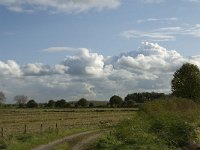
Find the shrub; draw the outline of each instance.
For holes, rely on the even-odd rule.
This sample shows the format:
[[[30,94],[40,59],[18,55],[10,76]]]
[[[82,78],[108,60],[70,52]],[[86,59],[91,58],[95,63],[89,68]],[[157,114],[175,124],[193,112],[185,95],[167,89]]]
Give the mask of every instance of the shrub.
[[[181,147],[188,146],[189,144],[190,143],[196,139],[196,134],[194,131],[194,127],[190,124],[186,122],[182,119],[181,118],[164,115],[161,115],[160,118],[154,119],[151,122],[150,130],[149,131],[157,136],[162,140],[165,141],[166,144],[170,146]]]
[[[106,136],[102,138],[98,141],[97,142],[94,146],[95,147],[90,148],[94,150],[95,148],[96,150],[103,149],[112,149],[110,148],[115,149],[121,144],[119,140],[118,140],[113,136],[108,136],[110,135]]]
[[[199,113],[198,109],[199,105],[190,100],[173,98],[173,99],[160,100],[146,103],[142,106],[141,110],[131,119],[122,121],[115,127],[111,138],[107,138],[106,141],[100,141],[109,146],[110,147],[106,149],[115,149],[115,145],[110,144],[112,143],[116,143],[118,144],[116,149],[139,149],[146,150],[144,149],[153,150],[166,150],[179,149],[185,147],[189,147],[189,144],[196,141],[196,137],[195,129],[192,123],[197,120]],[[192,116],[193,119],[188,119]]]
[[[7,149],[7,144],[5,139],[4,141],[3,137],[1,140],[0,138],[0,149]]]

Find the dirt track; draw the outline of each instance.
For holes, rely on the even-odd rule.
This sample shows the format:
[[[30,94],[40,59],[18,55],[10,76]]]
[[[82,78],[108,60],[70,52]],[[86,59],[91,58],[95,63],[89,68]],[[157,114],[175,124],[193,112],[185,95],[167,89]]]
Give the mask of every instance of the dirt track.
[[[72,147],[72,150],[82,150],[88,145],[97,139],[102,133],[94,133],[98,131],[85,131],[87,132],[83,132],[79,133],[64,137],[64,138],[57,140],[54,141],[44,145],[42,145],[38,147],[31,149],[34,150],[50,150],[54,147],[60,144],[64,144],[62,143],[66,142],[70,141],[79,137],[88,135],[88,137],[87,137]]]
[[[73,145],[72,150],[83,150],[90,144],[100,137],[102,134],[103,133],[100,133],[92,135],[78,143],[74,146]]]
[[[82,136],[93,133],[93,132],[97,132],[95,131],[85,131],[87,132],[83,132],[79,133],[64,137],[64,138],[57,140],[54,141],[44,145],[42,145],[38,147],[31,149],[34,150],[49,150],[57,145],[61,144],[68,141],[72,140],[80,136]]]

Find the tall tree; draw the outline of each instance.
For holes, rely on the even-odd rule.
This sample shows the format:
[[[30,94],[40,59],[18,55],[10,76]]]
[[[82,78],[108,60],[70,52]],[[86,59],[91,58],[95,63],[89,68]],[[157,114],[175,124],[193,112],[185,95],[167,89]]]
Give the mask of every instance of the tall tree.
[[[78,106],[83,107],[87,107],[88,106],[88,102],[85,98],[81,98],[77,103]]]
[[[172,94],[178,97],[193,99],[195,101],[200,101],[200,71],[198,67],[198,66],[188,63],[184,63],[186,64],[183,64],[181,68],[180,68],[174,73],[173,78],[171,84]]]
[[[55,104],[55,101],[53,100],[49,100],[47,104],[47,107],[52,108],[54,108]]]
[[[28,97],[23,95],[18,95],[14,97],[14,101],[16,101],[16,103],[17,103],[19,107],[24,107],[27,101],[28,101]]]
[[[109,101],[110,106],[113,107],[121,107],[123,103],[123,101],[121,97],[116,95],[115,95],[111,97]]]
[[[55,103],[55,107],[58,108],[65,108],[66,106],[66,101],[63,99],[59,100],[58,99]]]
[[[0,92],[0,104],[4,102],[6,98],[4,93],[1,91]]]
[[[38,104],[34,101],[36,100],[31,99],[33,100],[29,100],[26,105],[28,109],[29,108],[37,108],[38,106]]]

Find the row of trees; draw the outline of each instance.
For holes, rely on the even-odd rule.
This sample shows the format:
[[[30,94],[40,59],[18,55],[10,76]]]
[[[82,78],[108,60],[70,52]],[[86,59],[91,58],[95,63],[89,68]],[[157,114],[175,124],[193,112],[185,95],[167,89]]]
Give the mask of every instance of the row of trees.
[[[57,100],[50,100],[46,103],[38,103],[34,100],[32,99],[28,100],[30,99],[26,96],[22,95],[19,95],[14,97],[14,101],[17,103],[12,105],[7,104],[10,106],[12,106],[22,108],[39,108],[37,107],[44,108],[80,108],[95,107],[95,104],[92,102],[87,101],[85,98],[82,98],[76,102],[67,102],[67,101],[63,99],[59,100],[55,101]]]
[[[167,97],[169,95],[163,94],[165,93],[146,92],[142,92],[140,93],[136,93],[128,94],[124,99],[124,100],[119,96],[115,95],[110,98],[109,103],[110,107],[134,107],[139,103],[143,103],[147,101],[153,101],[153,100]]]
[[[76,102],[75,101],[69,102],[63,99],[59,100],[50,100],[46,103],[37,103],[34,99],[30,99],[26,96],[22,95],[19,95],[14,97],[14,101],[16,102],[15,107],[24,108],[38,108],[36,107],[45,108],[82,108],[105,107],[135,107],[137,103],[142,103],[148,100],[148,101],[153,100],[157,98],[160,98],[165,96],[165,94],[161,93],[157,93],[151,92],[153,93],[144,92],[142,93],[137,93],[129,94],[125,97],[124,101],[120,96],[115,95],[110,98],[109,102],[103,102],[100,104],[96,105],[95,101],[89,101],[84,98],[82,98]]]
[[[53,100],[49,100],[48,103],[44,104],[44,107],[53,108],[69,108],[74,107],[78,108],[83,107],[81,108],[92,107],[95,105],[93,103],[89,103],[85,98],[81,98],[79,101],[75,102],[67,102],[63,99],[55,101]]]

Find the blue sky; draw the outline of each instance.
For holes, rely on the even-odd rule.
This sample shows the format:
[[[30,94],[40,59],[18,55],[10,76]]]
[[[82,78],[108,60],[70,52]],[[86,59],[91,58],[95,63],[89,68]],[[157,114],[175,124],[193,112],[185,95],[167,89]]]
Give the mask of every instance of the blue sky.
[[[80,97],[85,97],[91,99],[107,99],[114,94],[118,94],[123,96],[129,92],[142,91],[157,91],[170,92],[170,80],[173,72],[184,62],[189,61],[199,65],[200,15],[200,0],[178,0],[174,1],[168,0],[79,0],[34,0],[30,1],[26,0],[0,0],[0,59],[1,83],[0,89],[8,95],[8,101],[12,101],[13,96],[19,94],[26,94],[31,97],[43,101],[51,97],[55,98],[77,99]],[[168,63],[172,64],[171,69],[168,65],[167,75],[168,83],[165,83],[158,73],[161,69],[155,65],[166,61],[163,65]],[[138,68],[136,64],[143,64],[151,62],[151,67],[146,69]],[[103,86],[99,85],[103,80],[107,85],[108,89],[102,90]],[[17,90],[12,88],[14,83],[17,83],[20,88]],[[55,86],[50,82],[52,78],[55,79]],[[159,78],[158,85],[151,85]],[[79,91],[77,89],[80,84],[84,87]],[[121,77],[126,74],[130,74],[129,78]],[[141,77],[140,81],[134,77],[138,75]],[[122,87],[115,89],[118,84],[123,85]],[[175,54],[176,62],[171,59]],[[118,82],[119,78],[117,72],[121,75],[119,84]],[[44,95],[44,93],[53,93],[48,96]],[[141,63],[141,55],[145,57]],[[42,84],[46,82],[49,87]],[[69,88],[74,88],[74,93]],[[43,90],[43,93],[38,91],[38,89]],[[155,50],[159,53],[159,57],[157,53],[155,55]],[[152,62],[157,60],[162,62]],[[36,80],[34,84],[30,82]],[[127,84],[131,80],[131,85]],[[119,62],[125,62],[120,65]],[[56,78],[61,78],[64,80],[57,79]],[[28,81],[28,85],[24,84]],[[178,58],[177,54],[181,55]],[[155,60],[155,57],[160,58]],[[160,59],[164,54],[165,56]],[[99,73],[98,75],[93,72]]]

